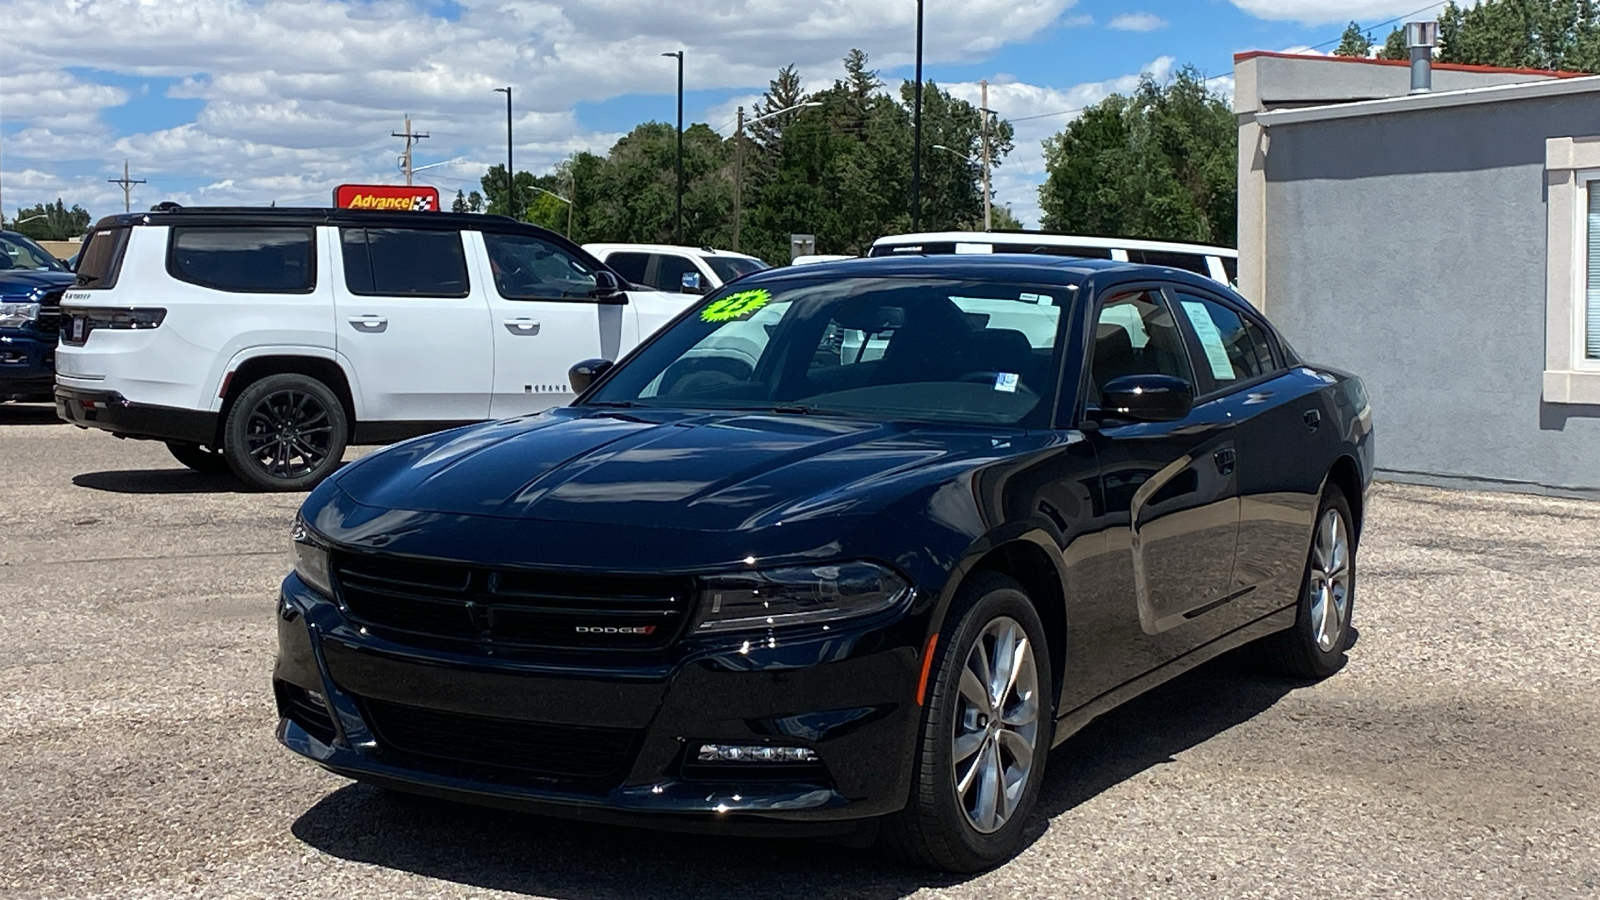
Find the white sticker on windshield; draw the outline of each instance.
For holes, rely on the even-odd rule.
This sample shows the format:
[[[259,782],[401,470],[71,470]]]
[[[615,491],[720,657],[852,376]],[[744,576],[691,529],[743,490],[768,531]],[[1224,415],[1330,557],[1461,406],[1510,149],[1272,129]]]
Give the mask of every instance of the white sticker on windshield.
[[[1223,381],[1233,381],[1236,376],[1221,335],[1204,304],[1200,302],[1183,300],[1181,303],[1202,345],[1213,375],[1217,379]]]
[[[998,392],[1015,393],[1019,382],[1019,377],[1018,373],[999,372],[996,377],[993,389]]]
[[[1048,295],[1029,293],[1023,293],[1019,295],[1020,302],[1031,303],[1037,305],[1053,305],[1053,298]]]

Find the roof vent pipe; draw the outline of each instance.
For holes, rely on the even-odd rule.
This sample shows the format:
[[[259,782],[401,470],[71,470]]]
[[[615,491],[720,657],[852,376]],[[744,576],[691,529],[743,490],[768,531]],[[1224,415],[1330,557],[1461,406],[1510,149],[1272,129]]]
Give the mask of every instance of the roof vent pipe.
[[[1408,22],[1405,26],[1406,43],[1410,53],[1411,75],[1411,94],[1430,92],[1432,88],[1432,63],[1433,51],[1438,41],[1438,21]]]

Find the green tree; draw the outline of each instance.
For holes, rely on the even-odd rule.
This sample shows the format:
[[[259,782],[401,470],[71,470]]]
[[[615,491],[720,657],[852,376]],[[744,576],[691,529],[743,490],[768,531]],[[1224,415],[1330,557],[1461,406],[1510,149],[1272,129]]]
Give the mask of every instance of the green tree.
[[[1410,56],[1403,28],[1395,28],[1389,34],[1378,57],[1387,60],[1408,60]]]
[[[991,212],[991,228],[996,231],[1019,231],[1023,229],[1022,224],[1014,213],[1009,204],[993,206]]]
[[[468,202],[463,190],[458,189],[457,194],[452,204],[452,212],[457,213],[465,213],[469,211]]]
[[[1334,50],[1333,55],[1343,57],[1365,58],[1369,56],[1374,43],[1370,35],[1362,30],[1356,22],[1351,21],[1343,33],[1338,47]]]
[[[484,209],[484,201],[482,196],[479,191],[474,190],[467,195],[467,211],[473,213],[482,213]]]
[[[1594,0],[1483,0],[1475,5],[1461,6],[1451,1],[1439,15],[1440,35],[1440,62],[1591,72],[1600,71],[1600,18]]]
[[[1188,65],[1165,85],[1146,76],[1132,96],[1112,95],[1045,142],[1047,178],[1039,193],[1044,229],[1082,234],[1191,241],[1233,246],[1236,239],[1236,120],[1225,98],[1209,89],[1199,71]]]
[[[14,230],[36,240],[60,241],[80,237],[87,231],[91,220],[90,213],[77,204],[69,209],[65,207],[63,201],[59,198],[52,204],[44,203],[32,207],[19,209],[11,221]]]

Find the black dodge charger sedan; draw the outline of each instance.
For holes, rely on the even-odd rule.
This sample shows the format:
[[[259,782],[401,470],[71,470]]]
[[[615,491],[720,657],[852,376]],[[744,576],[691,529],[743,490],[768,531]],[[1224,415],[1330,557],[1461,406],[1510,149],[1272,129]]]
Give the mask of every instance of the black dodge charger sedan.
[[[275,689],[283,744],[332,771],[381,786],[500,806],[682,829],[869,835],[916,862],[962,872],[996,865],[1020,849],[1051,749],[1100,713],[1222,652],[1257,641],[1263,660],[1296,677],[1328,677],[1344,664],[1355,592],[1355,554],[1373,461],[1371,413],[1359,378],[1304,361],[1247,302],[1214,282],[1176,270],[1089,260],[1006,255],[849,261],[753,274],[707,297],[618,364],[596,359],[574,365],[572,406],[413,439],[352,462],[308,496],[295,529],[296,570],[281,585]]]

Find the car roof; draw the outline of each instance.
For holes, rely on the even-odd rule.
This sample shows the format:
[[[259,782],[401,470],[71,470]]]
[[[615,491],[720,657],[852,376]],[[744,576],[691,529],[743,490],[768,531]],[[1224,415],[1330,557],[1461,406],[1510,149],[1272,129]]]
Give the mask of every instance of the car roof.
[[[102,218],[96,225],[97,229],[121,226],[220,225],[257,225],[302,226],[325,225],[409,228],[426,227],[444,229],[531,233],[547,236],[554,233],[540,227],[497,215],[428,211],[424,212],[310,207],[211,207],[193,206],[113,215]]]
[[[1126,249],[1184,252],[1237,258],[1237,250],[1218,246],[1179,242],[1096,236],[1079,236],[1027,231],[991,231],[987,232],[949,231],[883,236],[874,242],[873,247],[889,247],[923,243],[970,243],[981,244],[1020,243],[1105,249]]]
[[[582,245],[592,253],[607,252],[619,250],[653,253],[680,253],[704,258],[721,257],[727,258],[758,259],[750,255],[737,252],[706,247],[693,247],[681,245],[617,242],[592,242]]]

